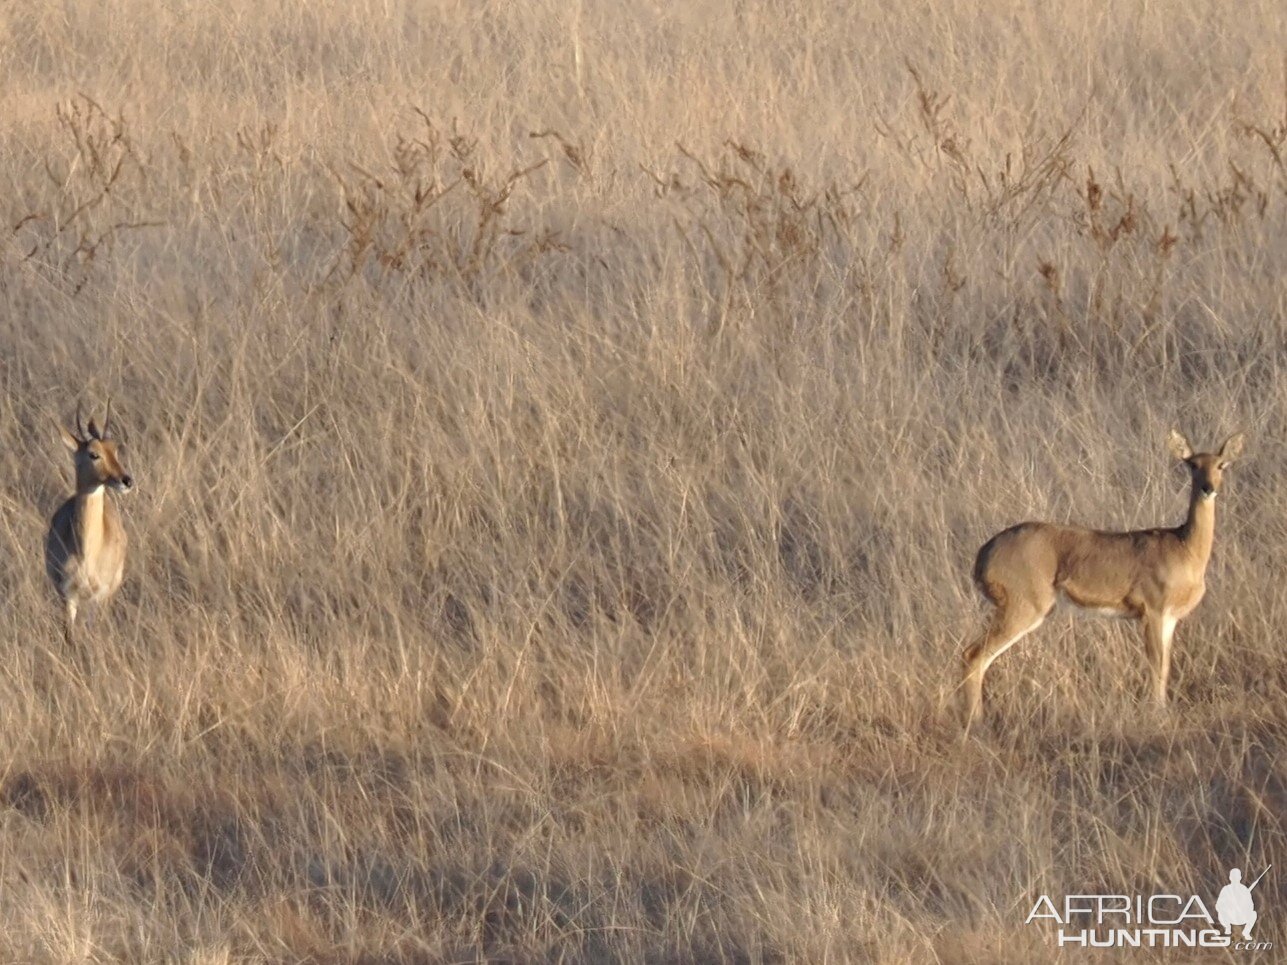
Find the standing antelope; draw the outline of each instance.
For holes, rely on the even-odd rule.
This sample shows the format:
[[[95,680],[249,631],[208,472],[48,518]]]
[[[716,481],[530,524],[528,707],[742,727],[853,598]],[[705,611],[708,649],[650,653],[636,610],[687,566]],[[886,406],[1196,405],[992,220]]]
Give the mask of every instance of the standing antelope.
[[[105,496],[105,487],[124,493],[132,489],[133,481],[122,465],[121,452],[109,432],[110,406],[109,400],[101,431],[91,417],[87,433],[82,425],[78,406],[75,434],[60,426],[61,439],[73,454],[77,491],[54,513],[46,540],[46,570],[65,606],[67,640],[71,643],[78,612],[86,604],[104,604],[119,587],[123,577],[127,539],[116,505]]]
[[[1172,429],[1167,443],[1172,454],[1187,465],[1193,482],[1187,519],[1178,527],[1127,532],[1107,532],[1041,522],[1021,523],[997,534],[979,549],[973,572],[977,586],[995,607],[990,626],[981,641],[966,649],[964,682],[966,734],[980,709],[984,673],[998,657],[1044,621],[1060,595],[1080,608],[1141,621],[1151,668],[1154,700],[1165,705],[1173,631],[1178,621],[1189,615],[1202,599],[1214,535],[1215,503],[1224,471],[1243,450],[1243,434],[1232,435],[1216,454],[1194,453],[1184,436]]]

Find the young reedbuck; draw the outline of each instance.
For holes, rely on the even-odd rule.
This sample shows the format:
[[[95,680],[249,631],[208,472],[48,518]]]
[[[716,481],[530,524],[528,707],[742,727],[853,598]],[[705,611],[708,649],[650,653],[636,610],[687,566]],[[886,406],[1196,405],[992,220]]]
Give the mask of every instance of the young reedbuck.
[[[1128,532],[1106,532],[1042,522],[1021,523],[997,534],[979,549],[973,571],[976,584],[995,608],[990,625],[982,640],[966,650],[963,683],[966,734],[980,710],[984,674],[999,656],[1042,623],[1061,596],[1080,608],[1140,621],[1152,674],[1153,696],[1158,704],[1165,704],[1173,633],[1177,623],[1193,611],[1204,595],[1206,570],[1213,545],[1216,499],[1224,471],[1243,450],[1243,434],[1232,435],[1217,453],[1194,453],[1184,436],[1172,429],[1167,443],[1172,454],[1187,465],[1192,484],[1188,516],[1179,527]]]
[[[122,494],[133,489],[133,480],[123,466],[120,447],[110,434],[110,400],[101,429],[90,419],[87,432],[82,425],[78,406],[75,434],[60,426],[61,439],[74,456],[76,491],[54,514],[46,540],[46,569],[65,605],[67,640],[71,643],[79,610],[88,604],[103,605],[116,591],[122,582],[127,544],[127,537],[115,504],[104,494],[107,487]]]

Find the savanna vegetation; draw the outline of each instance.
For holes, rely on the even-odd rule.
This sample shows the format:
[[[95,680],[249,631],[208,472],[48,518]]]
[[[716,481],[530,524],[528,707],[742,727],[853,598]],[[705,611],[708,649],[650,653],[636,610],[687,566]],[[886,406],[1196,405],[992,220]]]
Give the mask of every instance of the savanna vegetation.
[[[0,959],[8,961],[1096,961],[1097,952],[1055,949],[1049,927],[1023,923],[1037,894],[1178,891],[1213,898],[1229,867],[1274,869],[1256,892],[1266,909],[1285,909],[1287,781],[1287,481],[1287,67],[1287,7],[1274,1],[1172,3],[578,2],[65,0],[4,6],[0,19]],[[1055,617],[990,670],[985,719],[963,744],[956,704],[962,652],[985,620],[969,571],[978,545],[1006,524],[1033,517],[1119,529],[1179,522],[1188,480],[1164,446],[1173,425],[1202,449],[1244,429],[1248,448],[1224,485],[1205,602],[1178,631],[1168,713],[1149,706],[1142,644],[1133,625]],[[71,478],[55,424],[111,397],[138,492],[120,503],[132,542],[123,590],[71,651],[40,559],[43,533]],[[1271,910],[1259,937],[1287,942]]]

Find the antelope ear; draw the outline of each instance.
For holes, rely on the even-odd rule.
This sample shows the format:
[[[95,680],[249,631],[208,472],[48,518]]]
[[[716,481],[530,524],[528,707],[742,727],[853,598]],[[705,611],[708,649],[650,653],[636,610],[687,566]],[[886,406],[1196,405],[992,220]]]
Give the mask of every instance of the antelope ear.
[[[1219,455],[1222,460],[1226,463],[1234,461],[1242,452],[1245,440],[1244,434],[1239,432],[1227,439],[1221,448]]]
[[[1168,448],[1172,455],[1179,460],[1186,460],[1192,456],[1193,452],[1188,442],[1183,435],[1173,428],[1168,435]]]
[[[58,427],[59,437],[68,450],[74,453],[80,448],[80,441],[67,429],[60,425]]]

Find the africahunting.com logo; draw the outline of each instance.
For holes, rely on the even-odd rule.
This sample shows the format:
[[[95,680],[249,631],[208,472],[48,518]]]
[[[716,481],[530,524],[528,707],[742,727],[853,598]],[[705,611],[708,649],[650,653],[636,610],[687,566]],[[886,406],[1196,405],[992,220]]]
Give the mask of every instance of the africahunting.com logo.
[[[1253,893],[1269,870],[1268,866],[1249,886],[1242,883],[1241,869],[1232,868],[1216,900],[1214,918],[1200,896],[1171,894],[1134,895],[1084,894],[1065,895],[1060,903],[1045,895],[1038,897],[1025,921],[1029,924],[1045,921],[1056,924],[1055,940],[1059,946],[1096,948],[1161,947],[1227,948],[1262,951],[1274,948],[1272,942],[1256,940],[1253,930],[1259,918]]]

